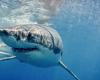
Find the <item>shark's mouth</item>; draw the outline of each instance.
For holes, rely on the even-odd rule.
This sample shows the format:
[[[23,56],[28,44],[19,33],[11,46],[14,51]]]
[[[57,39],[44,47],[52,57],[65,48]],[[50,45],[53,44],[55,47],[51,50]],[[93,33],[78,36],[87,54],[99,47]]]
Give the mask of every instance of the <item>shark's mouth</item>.
[[[39,51],[39,48],[35,47],[36,48],[13,48],[13,51],[24,52],[35,51]]]

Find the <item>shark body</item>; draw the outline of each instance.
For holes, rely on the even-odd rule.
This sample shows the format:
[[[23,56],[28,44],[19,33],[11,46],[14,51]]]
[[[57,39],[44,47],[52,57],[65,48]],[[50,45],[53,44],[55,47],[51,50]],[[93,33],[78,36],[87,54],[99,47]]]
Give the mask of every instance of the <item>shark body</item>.
[[[59,66],[59,65],[69,72],[76,80],[80,80],[79,79],[72,71],[68,69],[68,67],[64,65],[65,64],[61,61],[61,57],[63,52],[63,45],[62,40],[60,36],[57,31],[50,27],[41,26],[36,24],[29,24],[25,25],[18,25],[14,27],[11,27],[7,29],[0,29],[0,35],[1,39],[5,44],[4,49],[0,49],[2,50],[0,51],[5,52],[5,54],[3,53],[0,54],[5,55],[7,56],[1,58],[0,60],[2,61],[3,60],[7,60],[15,58],[22,62],[28,63],[38,67],[44,67]],[[2,46],[0,47],[2,48]]]

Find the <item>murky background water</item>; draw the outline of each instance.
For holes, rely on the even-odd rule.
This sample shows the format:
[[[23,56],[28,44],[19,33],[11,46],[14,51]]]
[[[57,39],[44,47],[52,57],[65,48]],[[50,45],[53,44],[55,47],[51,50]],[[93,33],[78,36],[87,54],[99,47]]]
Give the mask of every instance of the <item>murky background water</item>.
[[[46,11],[50,13],[49,15],[44,11],[45,10],[41,11],[38,9],[42,7],[41,6],[38,1],[39,0],[1,0],[0,3],[0,26],[1,28],[7,26],[19,24],[26,24],[36,22],[40,23],[42,18],[43,19],[47,19],[49,24],[53,24],[53,27],[60,33],[63,40],[64,46],[63,60],[73,72],[77,75],[78,75],[81,80],[99,80],[100,78],[100,66],[99,62],[100,52],[100,27],[100,1],[98,0],[65,0],[63,4],[61,5],[60,10],[60,11],[51,12],[51,14],[48,10]],[[21,63],[19,61],[15,60],[9,60],[11,61],[0,62],[0,80],[74,80],[68,73],[61,68],[60,67],[56,67],[43,69],[32,66],[27,64]],[[39,17],[37,17],[37,12],[39,16],[40,15]],[[45,24],[47,22],[44,20]],[[43,15],[45,16],[46,18],[43,17]],[[42,17],[41,15],[39,14],[42,14]],[[43,13],[40,12],[45,12]],[[34,6],[33,4],[34,2]]]

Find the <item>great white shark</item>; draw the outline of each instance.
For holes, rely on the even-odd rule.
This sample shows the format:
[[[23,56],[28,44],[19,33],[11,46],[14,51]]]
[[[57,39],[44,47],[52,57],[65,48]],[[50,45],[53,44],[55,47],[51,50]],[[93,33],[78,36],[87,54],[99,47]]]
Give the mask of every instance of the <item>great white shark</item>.
[[[18,25],[4,29],[0,29],[0,36],[1,40],[5,43],[4,44],[0,44],[0,61],[10,60],[11,59],[17,59],[21,62],[28,63],[38,67],[42,67],[46,68],[44,67],[60,66],[70,73],[76,80],[80,80],[67,66],[63,63],[61,58],[63,53],[63,43],[61,38],[58,32],[54,29],[50,27],[43,26],[36,24],[29,24],[25,25]]]

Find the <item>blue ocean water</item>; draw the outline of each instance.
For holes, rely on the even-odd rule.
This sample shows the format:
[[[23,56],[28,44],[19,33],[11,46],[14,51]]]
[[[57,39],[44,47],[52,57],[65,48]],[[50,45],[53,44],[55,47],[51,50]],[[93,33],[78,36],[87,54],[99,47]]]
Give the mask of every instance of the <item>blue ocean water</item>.
[[[99,62],[100,52],[100,44],[99,46],[100,40],[100,16],[100,1],[98,0],[66,0],[61,8],[60,12],[55,16],[54,15],[50,21],[50,23],[52,23],[54,28],[59,32],[62,38],[64,45],[64,51],[63,56],[62,58],[64,62],[80,79],[81,80],[99,80],[100,78],[100,66]],[[68,74],[65,70],[60,67],[42,68],[38,68],[28,64],[22,63],[15,59],[13,60],[11,60],[0,62],[0,80],[74,80],[72,76]],[[1,18],[1,27],[4,26],[8,25],[9,21],[9,19],[7,22],[6,18],[2,18],[8,14],[2,14],[3,17],[0,16]],[[2,11],[6,11],[4,13],[9,9],[5,9]],[[17,5],[13,7],[15,8],[19,5]],[[2,13],[1,11],[0,14]],[[10,9],[12,9],[11,7]],[[11,17],[10,19],[12,19]]]

